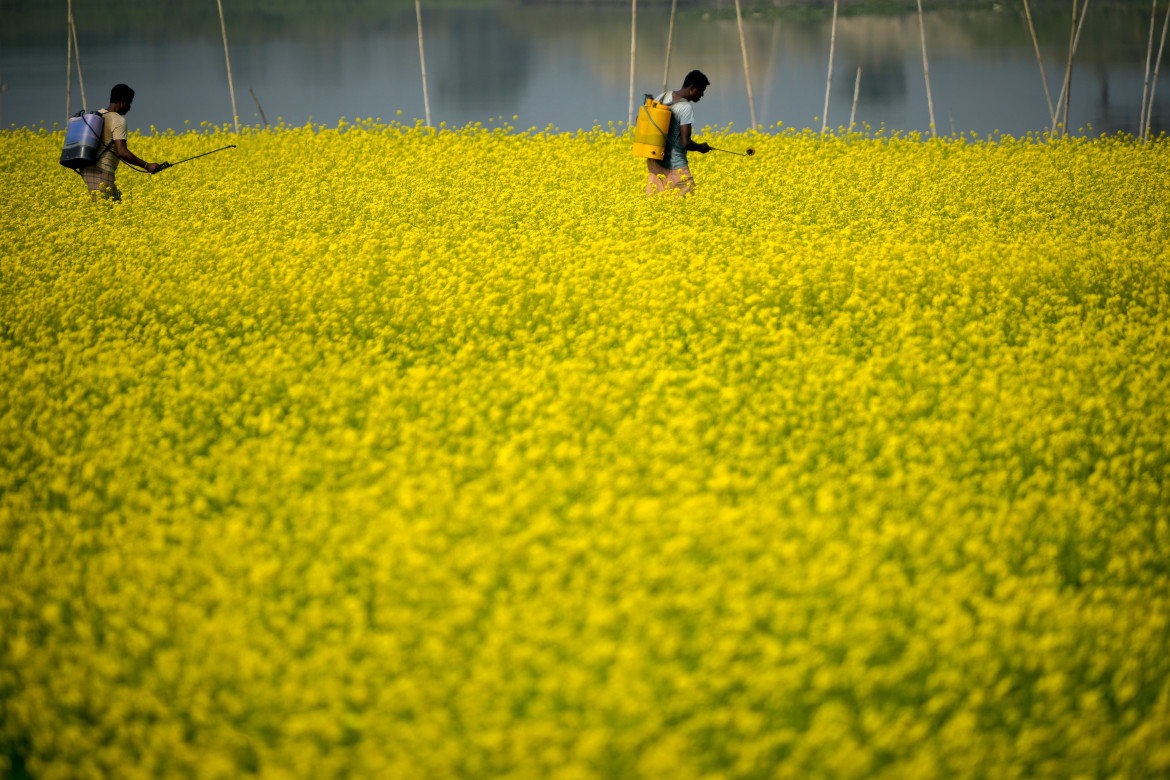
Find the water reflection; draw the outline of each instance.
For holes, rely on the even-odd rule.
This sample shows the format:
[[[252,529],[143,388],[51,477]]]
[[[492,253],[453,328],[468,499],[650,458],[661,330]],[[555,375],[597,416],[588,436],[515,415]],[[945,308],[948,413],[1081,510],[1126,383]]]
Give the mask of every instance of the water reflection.
[[[857,67],[866,75],[865,79],[857,82],[859,104],[866,109],[882,106],[904,98],[907,91],[907,78],[904,65],[901,61],[872,58],[858,62],[849,62],[844,70],[848,73],[842,76],[834,86],[840,93],[853,87],[853,80],[847,74],[855,74]]]
[[[430,7],[423,11],[432,119],[455,125],[518,114],[520,127],[555,125],[566,130],[627,118],[629,81],[629,9],[488,2],[472,8]],[[312,10],[277,15],[240,12],[228,21],[238,108],[244,122],[260,122],[248,88],[254,88],[270,118],[333,123],[340,117],[392,116],[401,108],[404,119],[424,116],[414,12],[410,6],[357,3],[345,18]],[[185,120],[231,122],[218,15],[184,8],[169,12],[177,19],[120,30],[85,23],[78,29],[92,106],[101,105],[111,84],[124,80],[139,90],[131,127],[182,127]],[[940,132],[955,128],[985,134],[997,129],[1015,134],[1043,129],[1050,121],[1033,49],[1020,13],[1012,9],[928,13],[926,29],[936,118]],[[916,15],[841,17],[838,22],[829,125],[848,123],[857,68],[861,68],[857,121],[907,131],[926,131],[929,122]],[[747,17],[744,25],[758,118],[764,124],[820,128],[831,25],[827,11],[820,19]],[[1149,18],[1130,6],[1105,10],[1092,6],[1073,77],[1070,123],[1075,128],[1092,124],[1096,131],[1137,130]],[[47,3],[24,7],[3,35],[0,70],[10,91],[0,94],[4,122],[27,125],[64,119],[63,50]],[[678,16],[669,82],[676,87],[687,70],[701,67],[714,82],[697,118],[701,124],[747,126],[749,113],[735,16],[689,11]],[[639,8],[635,93],[661,90],[669,4]],[[1060,88],[1067,51],[1067,16],[1049,6],[1034,15],[1053,99]],[[1152,120],[1155,132],[1166,125],[1169,87],[1161,89]],[[75,13],[99,14],[102,0],[95,0]],[[79,106],[75,78],[73,106]]]
[[[516,30],[502,18],[497,10],[483,9],[463,12],[456,16],[444,18],[433,29],[435,34],[447,41],[452,56],[441,58],[435,64],[437,70],[436,87],[443,100],[470,111],[479,111],[486,115],[503,106],[515,105],[525,90],[533,64],[533,48],[530,36]]]

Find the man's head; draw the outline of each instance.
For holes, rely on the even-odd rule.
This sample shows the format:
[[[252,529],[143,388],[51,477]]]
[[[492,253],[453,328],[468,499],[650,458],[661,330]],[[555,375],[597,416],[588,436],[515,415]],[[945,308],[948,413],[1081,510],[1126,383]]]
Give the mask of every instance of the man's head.
[[[709,79],[700,70],[693,70],[685,76],[682,91],[686,99],[692,102],[698,102],[703,96],[706,88],[710,83]]]
[[[124,115],[129,111],[133,101],[135,93],[128,85],[120,83],[114,86],[111,91],[110,98],[110,105],[115,112]]]

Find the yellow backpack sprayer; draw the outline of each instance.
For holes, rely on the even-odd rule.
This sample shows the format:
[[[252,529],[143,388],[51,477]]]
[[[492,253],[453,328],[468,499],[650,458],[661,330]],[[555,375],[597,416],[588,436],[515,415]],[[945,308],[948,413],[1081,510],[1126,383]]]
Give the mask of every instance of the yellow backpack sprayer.
[[[644,94],[644,102],[640,108],[636,125],[632,155],[657,160],[665,159],[667,136],[671,119],[671,111],[669,107],[657,101],[649,94]]]

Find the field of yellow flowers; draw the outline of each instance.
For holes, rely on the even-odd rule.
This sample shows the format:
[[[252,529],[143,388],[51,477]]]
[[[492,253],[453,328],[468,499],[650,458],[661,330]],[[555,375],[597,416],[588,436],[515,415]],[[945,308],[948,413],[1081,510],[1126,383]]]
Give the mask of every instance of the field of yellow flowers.
[[[131,137],[130,148],[147,160],[175,160],[234,142],[239,147],[150,176],[119,168],[120,205],[92,204],[78,176],[56,165],[63,135],[38,129],[0,132],[3,256],[0,260],[0,775],[25,778],[1153,778],[1170,775],[1170,142],[948,138],[709,132],[698,137],[757,156],[693,155],[698,194],[682,201],[642,197],[646,173],[620,129],[518,132],[502,120],[438,133],[370,120],[230,133],[215,127]]]

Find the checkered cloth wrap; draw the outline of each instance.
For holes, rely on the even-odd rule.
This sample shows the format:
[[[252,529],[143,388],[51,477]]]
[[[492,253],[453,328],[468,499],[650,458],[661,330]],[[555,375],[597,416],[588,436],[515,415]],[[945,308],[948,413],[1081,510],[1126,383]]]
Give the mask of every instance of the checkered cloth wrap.
[[[96,201],[99,197],[115,201],[121,201],[121,193],[115,185],[115,175],[113,171],[104,170],[99,166],[94,165],[79,170],[81,177],[91,192],[92,198]]]

